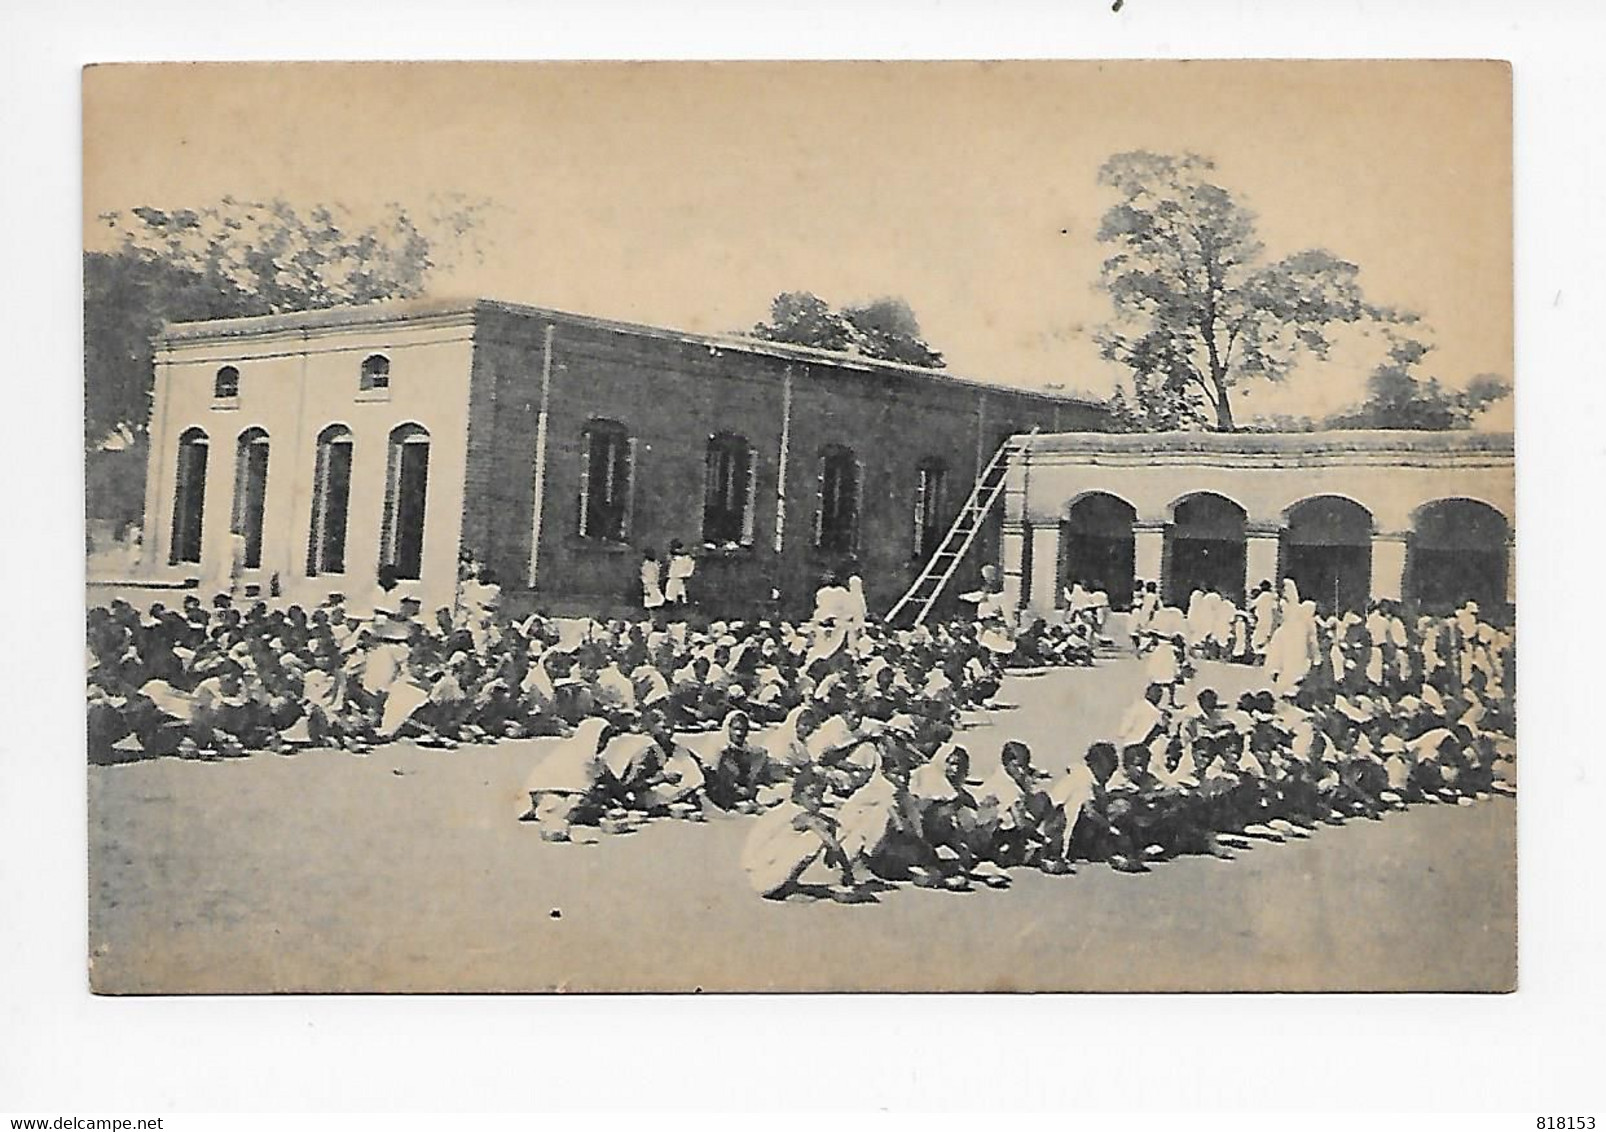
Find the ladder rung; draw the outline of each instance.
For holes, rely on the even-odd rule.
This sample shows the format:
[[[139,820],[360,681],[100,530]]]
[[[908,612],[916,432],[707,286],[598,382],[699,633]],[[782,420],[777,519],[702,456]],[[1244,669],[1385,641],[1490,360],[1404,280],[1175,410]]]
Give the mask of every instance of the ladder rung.
[[[908,606],[918,606],[912,624],[919,625],[933,608],[941,593],[976,540],[980,527],[1005,491],[1011,458],[1027,449],[1029,440],[1040,431],[1035,426],[1024,441],[1006,440],[1000,443],[980,473],[959,513],[942,541],[923,566],[916,579],[887,615],[886,621],[891,622]]]

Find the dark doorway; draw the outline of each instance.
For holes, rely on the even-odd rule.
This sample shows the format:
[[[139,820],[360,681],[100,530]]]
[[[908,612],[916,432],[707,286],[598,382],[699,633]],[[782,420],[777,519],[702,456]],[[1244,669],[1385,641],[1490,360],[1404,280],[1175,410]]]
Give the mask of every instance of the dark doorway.
[[[260,569],[269,453],[269,438],[261,428],[242,433],[237,442],[236,473],[231,531],[243,537],[244,545],[242,567],[249,569]]]
[[[1487,504],[1467,499],[1450,499],[1433,502],[1419,510],[1408,546],[1404,593],[1428,612],[1447,612],[1471,599],[1485,612],[1502,608],[1507,600],[1506,589],[1509,527],[1504,515]]]
[[[1061,567],[1059,574],[1062,586],[1079,584],[1091,590],[1102,590],[1108,595],[1112,608],[1120,611],[1131,607],[1135,564],[1133,527],[1137,513],[1132,506],[1116,496],[1104,493],[1092,493],[1073,503],[1061,525]]]
[[[345,427],[336,425],[323,430],[318,439],[307,566],[307,575],[344,574],[346,538],[353,451],[353,436]]]
[[[429,453],[428,433],[415,427],[403,427],[392,434],[391,455],[391,472],[386,546],[388,563],[394,567],[398,578],[408,580],[420,579],[424,535]]]
[[[859,529],[860,471],[856,455],[850,448],[834,445],[822,450],[819,466],[815,540],[819,549],[830,554],[844,556],[857,553]]]
[[[1165,534],[1163,597],[1168,606],[1186,607],[1193,590],[1211,591],[1224,595],[1236,603],[1242,603],[1244,596],[1246,557],[1245,542],[1245,512],[1235,503],[1219,495],[1202,493],[1177,503]]]
[[[1363,506],[1341,496],[1321,496],[1302,501],[1290,509],[1280,542],[1281,577],[1293,579],[1302,598],[1312,600],[1324,615],[1337,611],[1364,610],[1370,596],[1372,515]]]
[[[201,559],[204,509],[208,453],[208,441],[205,433],[198,429],[190,429],[180,437],[176,473],[175,501],[170,538],[170,563],[200,564]]]
[[[709,439],[706,452],[702,537],[705,544],[717,546],[751,545],[753,536],[754,463],[751,446],[744,437],[724,432]]]

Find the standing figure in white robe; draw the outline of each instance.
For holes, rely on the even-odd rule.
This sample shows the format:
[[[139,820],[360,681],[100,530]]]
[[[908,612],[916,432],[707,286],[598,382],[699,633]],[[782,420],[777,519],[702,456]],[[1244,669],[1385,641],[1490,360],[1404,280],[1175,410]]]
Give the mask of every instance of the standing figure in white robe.
[[[1090,592],[1090,609],[1096,634],[1103,637],[1110,613],[1110,601],[1108,593],[1103,589],[1096,589]]]
[[[1264,658],[1271,638],[1277,626],[1279,608],[1277,594],[1267,585],[1257,591],[1250,603],[1249,611],[1252,623],[1252,629],[1250,639],[1250,648],[1257,659]]]
[[[1212,611],[1209,599],[1210,595],[1196,588],[1190,595],[1185,614],[1187,646],[1192,650],[1197,650],[1208,641],[1211,635],[1211,621]]]
[[[1268,643],[1266,665],[1274,692],[1285,697],[1292,697],[1317,663],[1315,609],[1313,601],[1285,607],[1281,622]]]
[[[1147,583],[1141,590],[1134,593],[1135,608],[1131,618],[1131,633],[1134,639],[1148,631],[1155,615],[1160,606],[1160,598],[1154,583]]]
[[[683,606],[689,603],[688,583],[695,570],[695,559],[687,553],[678,539],[671,542],[666,585],[664,591],[664,600],[668,605]]]
[[[665,596],[661,587],[660,565],[654,549],[646,548],[640,568],[643,606],[650,617],[665,604]]]
[[[1382,686],[1385,674],[1385,647],[1388,641],[1388,619],[1380,607],[1375,605],[1366,615],[1365,628],[1367,639],[1367,656],[1365,674],[1368,681],[1374,687]]]

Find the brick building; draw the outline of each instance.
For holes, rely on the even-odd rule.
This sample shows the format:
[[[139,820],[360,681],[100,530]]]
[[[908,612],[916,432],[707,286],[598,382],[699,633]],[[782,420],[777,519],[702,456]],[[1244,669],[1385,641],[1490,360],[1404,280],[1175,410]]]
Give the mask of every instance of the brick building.
[[[756,611],[776,589],[788,614],[805,610],[823,569],[851,560],[859,562],[873,610],[885,609],[907,585],[959,510],[981,468],[1006,436],[1026,431],[1098,430],[1106,419],[1098,402],[1015,389],[863,358],[733,337],[707,336],[481,300],[409,302],[169,326],[156,343],[156,382],[146,494],[144,575],[155,581],[217,583],[238,560],[244,585],[310,603],[333,591],[366,595],[387,562],[429,608],[451,602],[460,548],[490,564],[511,599],[562,611],[604,612],[639,607],[640,550],[681,539],[700,559],[693,596],[720,614]],[[997,526],[986,530],[966,572],[999,553]]]

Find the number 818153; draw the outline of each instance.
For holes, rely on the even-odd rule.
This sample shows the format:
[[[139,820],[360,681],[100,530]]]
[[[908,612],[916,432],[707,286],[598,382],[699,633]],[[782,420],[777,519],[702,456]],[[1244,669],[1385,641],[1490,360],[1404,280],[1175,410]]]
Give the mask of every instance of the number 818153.
[[[1540,1132],[1594,1132],[1597,1119],[1593,1116],[1538,1116],[1536,1120],[1536,1129]]]

